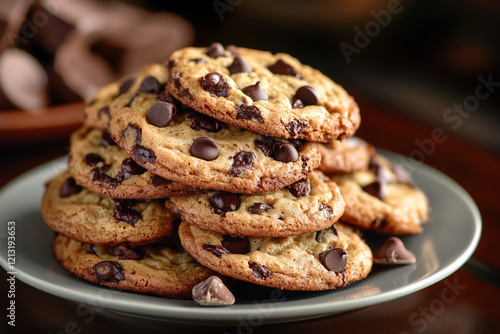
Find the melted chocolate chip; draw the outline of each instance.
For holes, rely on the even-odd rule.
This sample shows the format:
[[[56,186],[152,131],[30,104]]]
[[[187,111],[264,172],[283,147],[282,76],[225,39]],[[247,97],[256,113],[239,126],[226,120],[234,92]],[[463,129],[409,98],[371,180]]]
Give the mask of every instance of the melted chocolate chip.
[[[239,199],[238,199],[237,195],[227,192],[218,192],[209,197],[209,201],[213,208],[220,211],[224,212],[235,211],[239,209],[240,205]]]
[[[296,149],[298,151],[304,146],[306,142],[304,140],[296,139],[288,139],[289,143],[293,145]]]
[[[172,103],[160,101],[152,105],[149,109],[147,114],[147,118],[150,123],[155,126],[160,127],[164,127],[170,124],[173,118],[177,111],[176,106]]]
[[[314,105],[318,105],[319,99],[319,95],[316,89],[310,86],[302,86],[297,90],[295,95],[293,99],[301,101],[303,106]],[[295,108],[297,107],[292,106]]]
[[[347,254],[345,250],[341,248],[334,248],[323,252],[318,256],[321,262],[327,270],[337,272],[335,273],[341,272],[345,269],[347,262]]]
[[[216,256],[220,258],[221,257],[224,255],[230,254],[230,252],[225,248],[221,246],[216,245],[204,244],[203,243],[202,248],[205,250],[209,251]]]
[[[320,203],[319,208],[320,212],[321,211],[325,210],[325,215],[327,220],[328,220],[332,219],[333,215],[332,209],[329,205],[322,203]]]
[[[73,177],[68,177],[62,184],[60,190],[60,197],[68,197],[75,194],[79,193],[82,189],[82,187],[76,184],[76,182]]]
[[[113,255],[118,257],[119,259],[124,260],[138,260],[142,258],[143,258],[144,254],[140,250],[140,248],[135,248],[128,247],[125,245],[120,245],[113,248]]]
[[[195,130],[205,130],[209,132],[217,132],[224,128],[228,127],[227,126],[224,122],[219,121],[203,114],[197,113],[196,113],[188,117],[192,119],[191,128]]]
[[[110,118],[110,108],[108,107],[105,107],[101,108],[98,112],[98,118],[103,118],[105,116],[109,118]]]
[[[304,128],[308,125],[308,121],[298,120],[292,120],[292,121],[285,125],[285,128],[290,135],[290,136],[295,137],[298,135],[303,133]]]
[[[266,212],[273,208],[273,206],[272,205],[268,205],[264,203],[254,203],[253,205],[247,208],[247,211],[253,214],[260,214],[264,212]]]
[[[142,218],[141,214],[137,211],[131,208],[135,204],[135,200],[123,199],[114,199],[115,205],[114,213],[114,217],[118,220],[123,221],[130,224],[134,226],[137,221]]]
[[[133,159],[139,161],[139,163],[143,164],[147,162],[154,163],[156,163],[156,157],[153,151],[143,146],[139,145],[136,145],[132,148],[131,155]]]
[[[215,42],[214,42],[206,49],[205,54],[214,59],[221,56],[225,56],[225,50],[222,44]]]
[[[373,182],[363,187],[362,186],[362,190],[373,196],[378,198],[383,201],[386,196],[387,192],[386,186],[384,182],[376,181]]]
[[[185,88],[186,89],[181,89],[179,92],[180,99],[181,98],[186,98],[190,100],[193,100],[194,98],[192,94],[190,93],[189,89]]]
[[[203,160],[210,161],[215,160],[219,155],[219,148],[217,142],[213,138],[209,137],[201,137],[196,139],[193,143],[190,148],[190,154],[195,157]]]
[[[285,162],[283,163],[293,162],[297,161],[299,156],[297,151],[294,146],[288,143],[283,143],[278,147],[280,148],[275,149],[272,155],[273,158],[278,161]]]
[[[255,120],[260,123],[264,123],[264,120],[260,111],[258,107],[252,105],[248,105],[243,104],[239,105],[236,105],[235,107],[237,111],[236,118],[238,119]]]
[[[89,166],[93,167],[97,165],[99,163],[104,161],[102,157],[99,155],[94,153],[90,153],[85,156],[85,163]]]
[[[119,89],[119,95],[121,95],[127,92],[133,84],[135,80],[135,77],[128,79],[122,83],[120,84]]]
[[[156,78],[152,76],[147,76],[142,82],[138,90],[140,92],[157,94],[159,93],[161,89],[161,85],[160,84]]]
[[[112,177],[105,173],[110,169],[111,166],[106,164],[101,166],[93,168],[91,171],[92,177],[92,181],[100,181],[104,182],[108,184],[110,188],[115,188],[119,183],[116,179]]]
[[[103,131],[100,140],[100,144],[105,147],[112,145],[117,145],[112,138],[109,132],[107,131]]]
[[[127,173],[131,175],[139,175],[145,173],[147,170],[139,165],[133,160],[130,158],[128,158],[122,161],[121,168],[122,172]]]
[[[302,179],[288,186],[287,187],[290,193],[296,197],[301,197],[309,195],[311,188],[310,183],[308,179]]]
[[[281,59],[279,59],[276,63],[268,67],[268,68],[272,73],[276,74],[293,76],[297,78],[301,78],[300,74],[290,65]]]
[[[250,244],[248,239],[244,237],[234,237],[229,235],[225,235],[221,243],[223,247],[227,249],[230,253],[235,254],[246,254],[250,252]]]
[[[331,233],[338,237],[338,233],[337,229],[335,225],[333,225],[329,227],[320,231],[316,232],[315,240],[319,243],[320,243],[323,241],[323,237],[325,233]]]
[[[261,150],[263,154],[267,156],[271,156],[272,155],[274,151],[274,147],[277,142],[271,137],[263,137],[262,140],[255,140],[254,142],[255,146]]]
[[[118,262],[112,261],[102,261],[93,266],[93,270],[94,274],[98,280],[102,281],[111,282],[117,282],[126,278],[123,273],[123,269]]]
[[[269,100],[269,97],[262,88],[261,82],[259,80],[256,84],[248,86],[242,89],[242,92],[247,95],[254,101],[265,100]]]
[[[142,132],[140,128],[134,125],[130,124],[128,124],[127,128],[124,130],[121,136],[120,141],[124,140],[123,139],[129,131],[134,131],[135,135],[135,142],[136,144],[140,144],[142,140]]]
[[[228,91],[230,87],[226,81],[223,75],[213,72],[208,74],[204,77],[200,78],[200,82],[203,89],[208,92],[218,97],[226,97],[230,95]]]
[[[231,166],[228,172],[232,175],[237,176],[246,171],[252,168],[256,156],[253,152],[241,151],[240,151],[233,157],[233,161]]]
[[[253,70],[251,66],[241,57],[240,56],[236,56],[233,62],[228,68],[231,74],[241,73],[246,72],[252,72]]]
[[[156,175],[151,175],[150,180],[151,184],[155,187],[163,186],[164,185],[168,185],[172,183],[172,181],[166,179],[160,176]]]
[[[254,262],[249,262],[249,266],[252,271],[252,274],[259,279],[263,279],[264,280],[271,275],[271,271],[266,267],[263,265],[258,264]]]

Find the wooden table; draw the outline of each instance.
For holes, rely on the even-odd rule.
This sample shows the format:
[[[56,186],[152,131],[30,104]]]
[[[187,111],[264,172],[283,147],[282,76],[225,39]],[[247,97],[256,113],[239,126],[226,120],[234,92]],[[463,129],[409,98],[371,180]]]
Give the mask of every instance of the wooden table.
[[[500,234],[499,176],[500,158],[497,154],[450,137],[443,142],[436,144],[434,153],[425,157],[425,163],[434,167],[456,180],[475,200],[481,212],[483,221],[483,234],[478,247],[471,260],[464,266],[444,280],[417,292],[395,300],[345,313],[318,319],[285,324],[263,326],[251,328],[225,327],[204,327],[164,323],[127,317],[100,310],[95,311],[95,317],[82,316],[77,313],[77,304],[42,292],[18,281],[16,288],[16,329],[26,332],[65,333],[144,333],[155,332],[172,333],[176,332],[189,333],[211,332],[218,333],[274,333],[278,330],[284,333],[408,333],[495,333],[500,329],[500,260],[496,248]],[[357,134],[376,146],[409,156],[417,149],[415,139],[430,138],[433,129],[400,117],[358,99],[362,112],[363,125]],[[67,139],[55,143],[10,149],[0,148],[0,187],[26,170],[67,153]],[[456,282],[464,287],[453,301],[445,304],[443,308],[432,309],[433,302],[440,299],[447,282]],[[0,285],[0,308],[5,310],[7,306],[7,287],[6,274],[3,274]],[[0,328],[9,331],[13,328],[7,326],[5,316],[1,315]],[[0,215],[3,224],[5,218]]]

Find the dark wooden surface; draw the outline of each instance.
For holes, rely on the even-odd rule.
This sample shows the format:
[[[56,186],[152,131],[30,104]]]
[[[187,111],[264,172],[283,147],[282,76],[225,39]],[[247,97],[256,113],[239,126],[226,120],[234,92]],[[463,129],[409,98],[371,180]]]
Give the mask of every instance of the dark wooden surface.
[[[75,313],[77,304],[39,291],[19,281],[16,287],[16,330],[26,332],[63,333],[67,332],[82,333],[147,333],[152,332],[175,333],[226,333],[313,333],[496,333],[500,327],[500,262],[497,248],[500,231],[499,179],[500,161],[499,155],[455,138],[451,134],[443,143],[436,143],[433,153],[425,156],[424,162],[453,178],[471,195],[479,207],[483,221],[483,231],[480,243],[471,260],[464,266],[444,280],[424,289],[399,299],[341,314],[318,319],[278,325],[261,326],[252,328],[191,326],[157,322],[123,316],[99,310],[92,321]],[[358,134],[378,147],[411,156],[417,148],[415,141],[431,137],[432,128],[401,117],[360,100],[363,122]],[[67,139],[58,142],[28,147],[0,148],[0,187],[25,171],[67,153]],[[446,282],[456,282],[464,287],[453,301],[436,309],[437,302],[442,299],[442,292],[446,287]],[[6,274],[2,274],[0,293],[1,308],[5,311],[7,289]],[[3,312],[0,321],[1,332],[9,332],[13,329],[7,325]],[[6,223],[5,218],[0,214],[1,222]],[[450,231],[451,238],[455,231]]]

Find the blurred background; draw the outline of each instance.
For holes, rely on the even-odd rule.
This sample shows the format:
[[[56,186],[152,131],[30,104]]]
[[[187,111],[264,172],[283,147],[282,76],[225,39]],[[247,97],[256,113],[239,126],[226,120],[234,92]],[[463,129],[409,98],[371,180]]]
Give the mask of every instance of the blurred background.
[[[6,110],[35,109],[70,104],[92,96],[98,87],[136,69],[143,63],[164,60],[173,49],[190,45],[205,46],[215,41],[276,52],[285,52],[320,70],[345,87],[361,104],[367,103],[434,128],[443,128],[447,134],[500,153],[500,117],[498,110],[500,99],[500,2],[491,0],[430,1],[366,0],[290,0],[122,1],[48,0],[44,1],[22,0],[2,0],[0,7],[1,52],[0,59],[0,82],[2,89],[0,100],[0,138],[4,142],[30,126],[25,117],[14,133],[7,128]],[[36,67],[25,57],[7,55],[13,46],[35,57],[39,63]],[[68,113],[64,110],[55,109],[53,116],[61,121]],[[70,124],[80,121],[75,117],[65,121]],[[25,70],[13,70],[17,64]],[[26,93],[16,96],[23,88]],[[37,135],[31,131],[28,137]]]

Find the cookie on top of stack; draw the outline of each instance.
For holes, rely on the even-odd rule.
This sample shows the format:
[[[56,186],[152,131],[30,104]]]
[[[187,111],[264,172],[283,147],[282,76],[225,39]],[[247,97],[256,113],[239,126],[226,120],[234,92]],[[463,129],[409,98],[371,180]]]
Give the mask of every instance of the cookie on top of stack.
[[[355,102],[342,88],[318,71],[285,54],[276,54],[215,43],[206,48],[186,48],[174,52],[164,64],[148,64],[143,70],[104,87],[86,105],[84,127],[72,134],[67,171],[50,181],[42,205],[42,212],[48,225],[58,233],[55,244],[55,256],[69,272],[92,282],[142,293],[154,293],[174,298],[192,298],[193,286],[214,275],[281,289],[307,291],[333,289],[366,278],[374,261],[371,250],[351,225],[386,233],[420,233],[412,223],[426,221],[426,198],[408,179],[377,154],[372,146],[353,136],[360,124],[359,110]],[[416,199],[421,201],[418,207],[412,204]]]

